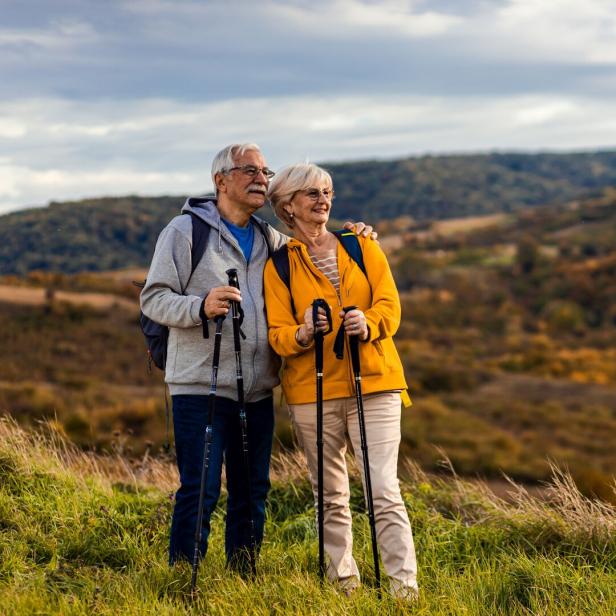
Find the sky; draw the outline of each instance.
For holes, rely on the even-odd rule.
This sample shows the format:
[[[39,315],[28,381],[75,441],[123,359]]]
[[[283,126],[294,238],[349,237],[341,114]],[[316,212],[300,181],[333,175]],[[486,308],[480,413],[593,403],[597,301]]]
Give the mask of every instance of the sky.
[[[520,151],[574,151],[616,148],[616,0],[279,0],[45,0],[0,0],[0,214],[57,200],[110,195],[201,194],[211,188],[209,169],[214,153],[233,142],[258,142],[271,168],[302,161],[329,162],[457,152]]]

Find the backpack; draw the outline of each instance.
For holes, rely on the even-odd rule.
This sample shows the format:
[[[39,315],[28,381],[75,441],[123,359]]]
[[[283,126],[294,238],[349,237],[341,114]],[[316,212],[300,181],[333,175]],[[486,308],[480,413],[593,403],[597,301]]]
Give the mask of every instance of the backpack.
[[[363,258],[363,255],[359,241],[356,235],[353,231],[339,230],[333,233],[354,262],[358,265],[367,279],[367,274]],[[287,244],[285,244],[272,254],[272,262],[280,279],[284,282],[287,288],[291,291],[290,282],[290,267]],[[296,312],[294,301],[292,295],[290,297],[292,312]]]
[[[152,363],[161,370],[165,369],[166,363],[169,328],[151,319],[141,312],[140,315],[140,326],[145,339],[148,359],[148,371],[151,371]],[[209,225],[193,212],[188,212],[192,219],[191,273],[189,279],[189,281],[203,255],[207,242],[211,228]],[[141,282],[136,285],[143,288],[146,281]]]
[[[140,326],[145,339],[148,359],[148,370],[151,371],[152,363],[161,370],[165,369],[166,363],[169,328],[152,320],[141,312],[140,317]],[[194,272],[204,253],[207,243],[211,228],[209,224],[192,211],[185,214],[190,215],[192,219],[191,271],[188,281]],[[268,223],[255,217],[250,218],[263,235],[267,245],[268,257],[271,253],[271,247],[267,232]],[[205,198],[191,198],[188,203],[193,207],[201,207],[209,201],[216,201],[212,196]],[[146,280],[135,284],[143,289]]]

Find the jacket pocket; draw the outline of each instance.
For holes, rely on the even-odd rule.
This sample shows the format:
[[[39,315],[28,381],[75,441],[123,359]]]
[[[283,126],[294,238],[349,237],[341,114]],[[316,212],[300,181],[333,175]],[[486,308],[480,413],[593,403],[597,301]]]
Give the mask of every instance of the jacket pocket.
[[[378,354],[382,357],[386,356],[385,355],[382,345],[381,341],[377,339],[378,340],[373,341],[373,343]]]
[[[385,358],[382,346],[379,340],[374,340],[376,341],[366,343],[362,342],[359,343],[360,357],[360,366],[362,375],[382,375],[386,372]]]

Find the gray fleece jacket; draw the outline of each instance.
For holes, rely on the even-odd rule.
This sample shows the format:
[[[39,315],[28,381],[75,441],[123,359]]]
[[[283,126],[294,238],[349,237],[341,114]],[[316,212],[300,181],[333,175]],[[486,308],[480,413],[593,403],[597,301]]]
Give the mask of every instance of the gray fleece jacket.
[[[222,221],[213,198],[201,207],[193,207],[189,198],[182,208],[182,213],[193,211],[212,227],[202,259],[191,276],[192,217],[188,215],[176,216],[163,230],[158,239],[145,286],[141,294],[141,308],[143,313],[153,320],[169,327],[169,335],[165,376],[171,395],[184,394],[209,394],[214,338],[212,326],[208,340],[203,338],[202,322],[199,313],[204,298],[211,288],[228,285],[227,268],[237,268],[244,313],[242,329],[247,337],[241,341],[242,367],[246,402],[252,402],[267,397],[278,383],[279,359],[269,346],[263,287],[263,270],[268,257],[267,246],[262,233],[256,227],[250,262],[246,261],[238,242]],[[230,313],[223,325],[217,387],[217,395],[237,400],[235,357]],[[289,238],[267,225],[267,231],[273,251],[285,243]]]

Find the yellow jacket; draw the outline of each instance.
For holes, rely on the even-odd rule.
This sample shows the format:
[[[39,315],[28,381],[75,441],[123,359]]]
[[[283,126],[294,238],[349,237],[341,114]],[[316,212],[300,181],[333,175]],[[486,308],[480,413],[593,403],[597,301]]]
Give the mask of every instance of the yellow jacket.
[[[291,288],[297,313],[292,313],[289,290],[279,276],[271,259],[265,264],[264,283],[270,345],[284,360],[282,379],[283,390],[288,404],[314,403],[316,399],[314,344],[304,348],[295,340],[295,333],[303,323],[305,310],[315,299],[322,298],[331,306],[333,331],[324,338],[324,361],[323,394],[325,400],[354,396],[353,377],[347,338],[343,360],[337,360],[333,350],[334,341],[342,320],[338,315],[342,307],[354,305],[364,312],[370,332],[368,340],[359,343],[362,381],[362,390],[364,394],[393,390],[407,390],[403,369],[392,338],[400,324],[401,310],[397,289],[385,255],[376,241],[359,237],[368,279],[342,246],[338,243],[337,256],[340,278],[340,299],[329,279],[311,262],[306,245],[292,238],[288,244]]]

